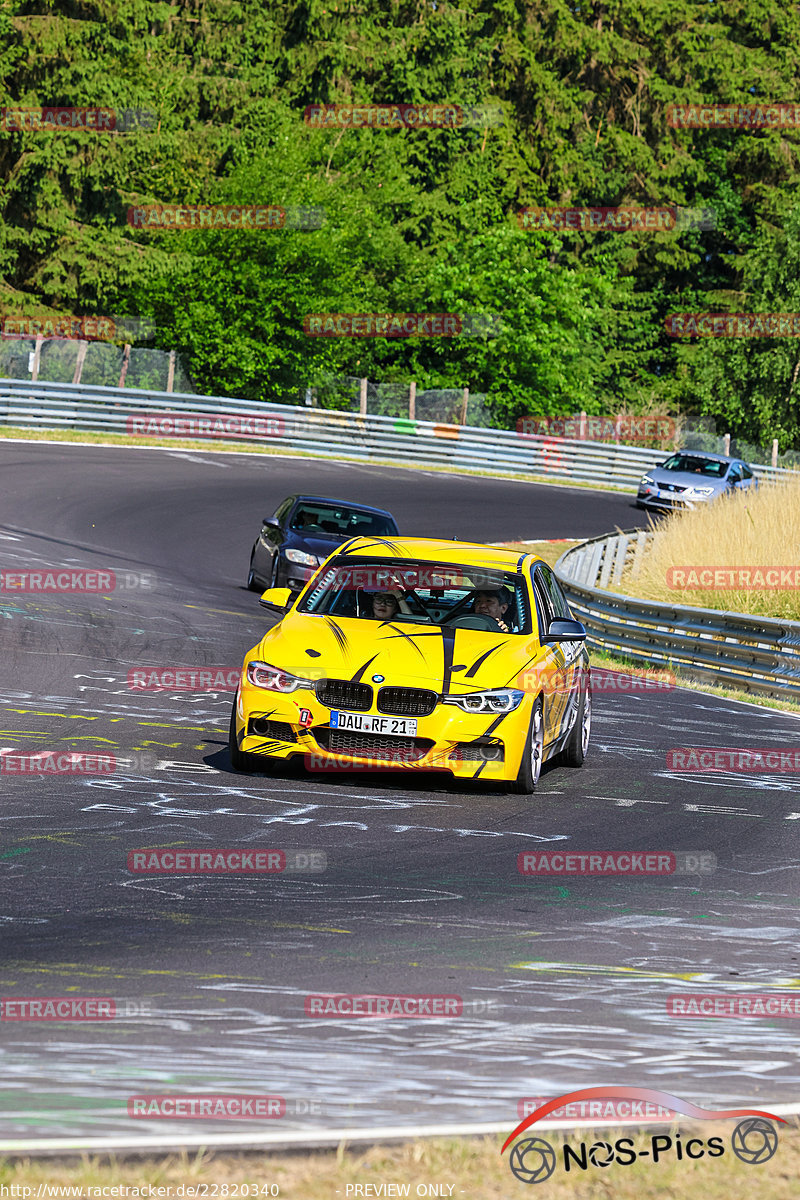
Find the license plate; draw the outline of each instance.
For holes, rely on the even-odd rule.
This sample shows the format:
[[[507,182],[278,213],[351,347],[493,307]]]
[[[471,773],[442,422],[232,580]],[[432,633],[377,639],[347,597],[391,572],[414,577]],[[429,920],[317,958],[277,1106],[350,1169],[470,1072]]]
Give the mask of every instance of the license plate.
[[[343,730],[350,730],[392,736],[416,736],[417,728],[417,719],[392,717],[336,711],[332,711],[330,715],[330,727]]]

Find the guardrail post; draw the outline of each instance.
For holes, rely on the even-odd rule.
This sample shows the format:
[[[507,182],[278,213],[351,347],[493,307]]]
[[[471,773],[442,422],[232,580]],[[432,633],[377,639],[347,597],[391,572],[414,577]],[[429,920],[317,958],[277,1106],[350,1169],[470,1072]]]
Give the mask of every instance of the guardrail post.
[[[176,356],[176,352],[174,349],[169,352],[168,374],[166,391],[169,393],[173,393]]]
[[[81,382],[82,371],[88,348],[88,342],[82,339],[78,344],[78,349],[75,369],[72,382],[74,386]]]
[[[31,364],[31,381],[36,382],[38,378],[40,364],[41,350],[44,335],[38,334],[35,343],[35,348],[33,352],[33,360]]]
[[[730,455],[730,450],[731,436],[729,433],[725,433],[723,441],[724,441],[723,453],[726,457]]]
[[[408,415],[409,420],[414,421],[415,419],[416,381],[412,380],[409,386],[409,392]]]
[[[467,412],[469,396],[469,388],[465,387],[463,390],[461,411],[460,418],[460,425],[465,426],[467,423]]]
[[[778,439],[773,439],[772,445],[772,449],[771,464],[773,468],[777,468],[778,452]]]
[[[124,388],[130,357],[131,345],[127,343],[124,346],[122,365],[118,387]]]
[[[360,391],[359,412],[362,417],[367,415],[367,378],[361,378],[360,383]]]

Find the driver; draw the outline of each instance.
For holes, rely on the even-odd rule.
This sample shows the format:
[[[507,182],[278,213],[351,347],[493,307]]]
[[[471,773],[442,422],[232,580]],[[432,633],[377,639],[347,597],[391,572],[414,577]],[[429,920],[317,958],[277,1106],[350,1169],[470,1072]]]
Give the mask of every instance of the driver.
[[[482,615],[494,619],[502,631],[510,632],[509,628],[503,619],[510,606],[511,596],[505,586],[492,590],[480,590],[475,593],[473,604],[473,610],[476,615]]]

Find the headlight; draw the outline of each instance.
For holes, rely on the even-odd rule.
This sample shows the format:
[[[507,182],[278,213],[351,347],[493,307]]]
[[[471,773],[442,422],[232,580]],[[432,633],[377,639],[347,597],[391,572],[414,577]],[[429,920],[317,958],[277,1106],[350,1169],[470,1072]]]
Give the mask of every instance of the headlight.
[[[301,687],[311,688],[315,686],[314,682],[293,675],[282,669],[254,659],[247,665],[247,680],[256,687],[283,693],[290,693]]]
[[[684,495],[689,498],[698,498],[710,496],[714,494],[715,490],[713,487],[707,487],[691,486],[686,489]]]
[[[287,549],[285,554],[288,561],[297,564],[302,564],[308,566],[315,567],[319,565],[319,560],[317,556],[293,549]]]
[[[456,705],[467,712],[476,713],[509,713],[518,707],[524,696],[525,692],[515,689],[498,689],[489,691],[470,693],[463,695],[445,695],[442,702]]]
[[[640,485],[653,485],[655,482],[654,478],[646,474],[645,474],[640,481]]]

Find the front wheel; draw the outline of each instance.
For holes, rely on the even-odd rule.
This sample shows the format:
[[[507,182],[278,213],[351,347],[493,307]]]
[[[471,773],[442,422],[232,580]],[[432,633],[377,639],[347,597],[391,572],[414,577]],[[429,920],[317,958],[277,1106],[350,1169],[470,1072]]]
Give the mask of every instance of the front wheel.
[[[253,591],[259,591],[259,586],[256,580],[254,564],[255,556],[255,548],[251,554],[249,569],[246,584],[248,590]]]
[[[535,791],[540,775],[543,758],[544,734],[543,709],[541,697],[536,700],[532,713],[530,724],[522,760],[517,777],[510,789],[513,793],[529,795]]]
[[[585,687],[581,686],[581,695],[575,722],[560,757],[563,765],[570,767],[581,767],[584,762],[590,736],[592,697],[588,682]]]
[[[231,765],[235,772],[248,773],[254,769],[253,757],[239,749],[236,730],[236,711],[238,692],[234,699],[229,728],[229,750]]]

